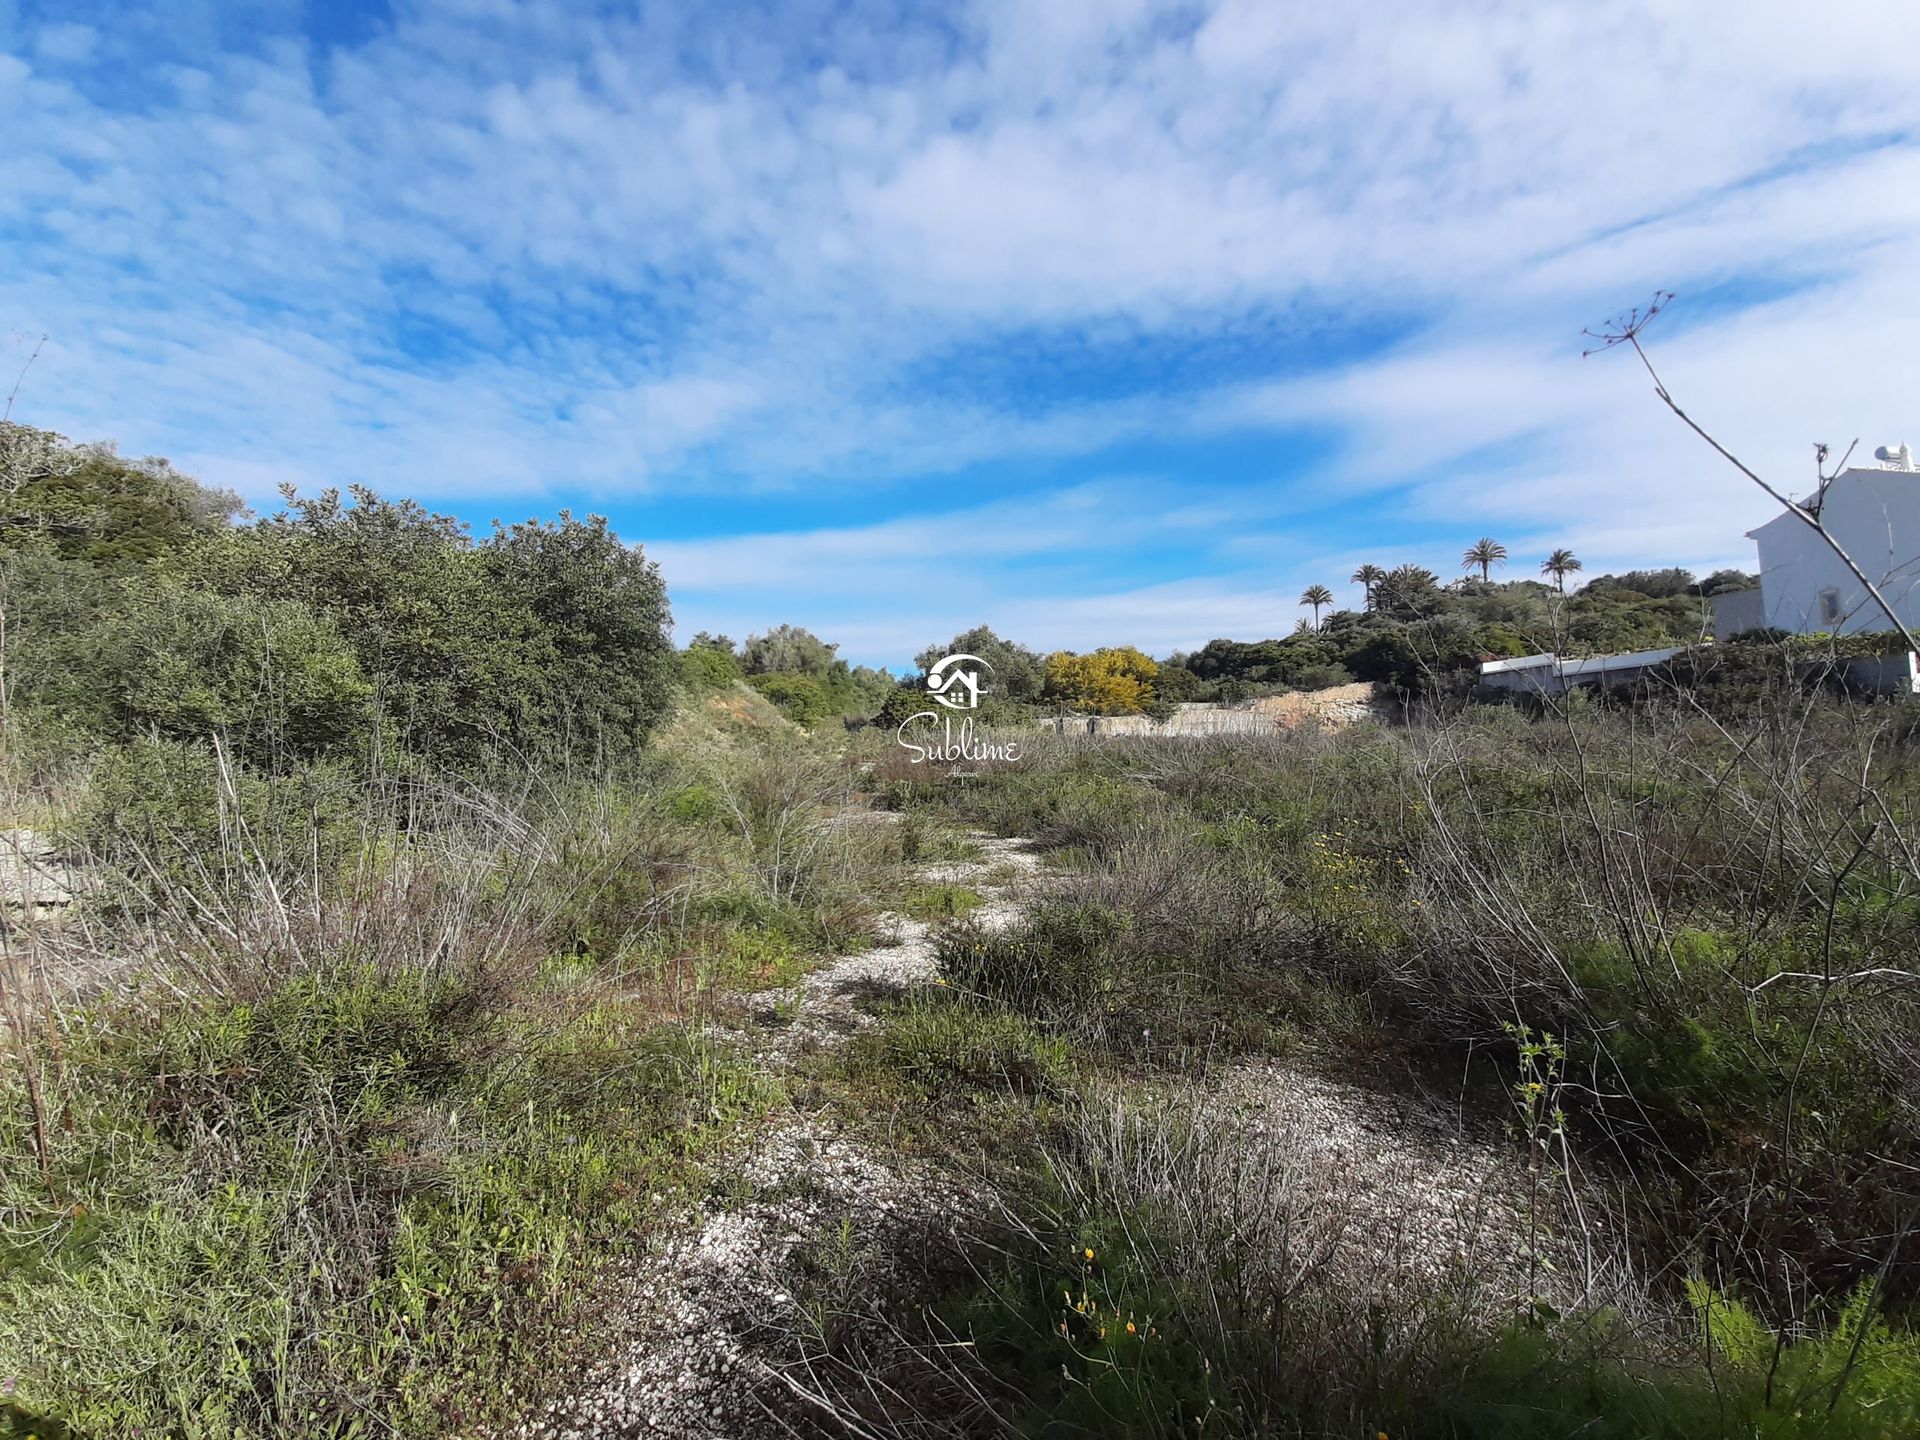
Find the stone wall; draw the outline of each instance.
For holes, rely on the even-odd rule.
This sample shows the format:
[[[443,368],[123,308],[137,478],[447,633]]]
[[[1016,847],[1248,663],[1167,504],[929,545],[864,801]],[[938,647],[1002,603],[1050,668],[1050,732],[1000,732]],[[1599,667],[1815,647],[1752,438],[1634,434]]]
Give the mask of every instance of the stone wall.
[[[1321,690],[1284,692],[1236,704],[1191,703],[1179,705],[1172,716],[1163,721],[1144,716],[1063,716],[1041,722],[1042,727],[1059,733],[1104,736],[1171,736],[1266,735],[1310,723],[1336,727],[1375,717],[1375,686],[1365,681]]]

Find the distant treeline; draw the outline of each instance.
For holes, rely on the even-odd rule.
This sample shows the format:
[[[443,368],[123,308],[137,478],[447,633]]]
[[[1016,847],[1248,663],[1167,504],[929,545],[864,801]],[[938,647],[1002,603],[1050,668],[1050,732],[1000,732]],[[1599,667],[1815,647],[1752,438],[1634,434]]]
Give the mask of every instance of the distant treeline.
[[[896,723],[928,703],[921,678],[945,654],[978,655],[991,666],[984,720],[1012,720],[1034,711],[1165,714],[1181,702],[1234,702],[1277,690],[1320,689],[1356,681],[1381,682],[1414,696],[1465,690],[1482,660],[1548,651],[1574,655],[1687,645],[1711,633],[1711,596],[1758,583],[1743,572],[1721,570],[1701,581],[1684,569],[1645,570],[1598,577],[1571,595],[1539,581],[1490,582],[1470,578],[1443,585],[1431,571],[1407,565],[1386,573],[1366,609],[1333,611],[1317,627],[1304,620],[1285,637],[1251,641],[1220,639],[1157,660],[1130,646],[1042,654],[979,625],[917,655],[919,675],[897,686],[886,672],[847,668],[827,642],[786,625],[738,650],[727,637],[697,636],[687,655],[691,672],[713,683],[744,677],[803,724],[842,714]]]
[[[699,633],[678,657],[671,648],[667,594],[656,568],[596,517],[499,526],[477,541],[460,522],[361,488],[286,500],[282,511],[246,518],[237,496],[201,485],[159,460],[133,460],[38,429],[0,424],[0,584],[4,584],[4,691],[13,744],[34,766],[100,746],[209,745],[268,773],[317,763],[475,767],[499,759],[603,770],[636,755],[680,689],[709,690],[744,680],[798,723],[901,718],[925,702],[919,682],[839,659],[836,646],[791,624],[746,639]],[[1363,611],[1337,610],[1278,639],[1222,640],[1156,660],[1130,645],[1045,655],[977,626],[915,657],[922,675],[944,653],[975,653],[992,666],[987,717],[1036,710],[1163,714],[1182,701],[1235,701],[1275,689],[1315,689],[1364,679],[1423,694],[1463,685],[1481,659],[1547,650],[1578,654],[1688,643],[1709,630],[1709,596],[1755,582],[1731,570],[1700,580],[1679,568],[1602,576],[1565,596],[1541,581],[1440,580],[1411,565],[1380,572]]]

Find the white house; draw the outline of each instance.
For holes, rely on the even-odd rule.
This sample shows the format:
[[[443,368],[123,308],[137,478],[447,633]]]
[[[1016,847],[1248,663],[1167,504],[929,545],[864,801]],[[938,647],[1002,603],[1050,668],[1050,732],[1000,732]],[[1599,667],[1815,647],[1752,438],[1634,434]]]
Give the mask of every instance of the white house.
[[[1816,498],[1822,522],[1911,629],[1920,628],[1920,475],[1908,446],[1878,448],[1878,466],[1852,466],[1829,480]],[[1761,617],[1752,618],[1741,601],[1715,629],[1717,633],[1763,625],[1791,632],[1851,632],[1892,628],[1864,588],[1818,534],[1797,517],[1784,512],[1748,534],[1757,544],[1761,583]]]

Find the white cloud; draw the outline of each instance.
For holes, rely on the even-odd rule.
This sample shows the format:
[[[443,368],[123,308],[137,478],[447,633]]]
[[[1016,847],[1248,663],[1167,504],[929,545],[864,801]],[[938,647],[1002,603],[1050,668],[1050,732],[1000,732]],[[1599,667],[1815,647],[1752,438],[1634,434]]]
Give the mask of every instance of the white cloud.
[[[1127,440],[1179,445],[1282,428],[1335,435],[1341,447],[1276,495],[1377,496],[1376,515],[1427,534],[1442,559],[1483,529],[1566,540],[1600,560],[1739,559],[1758,502],[1659,411],[1622,356],[1578,361],[1578,326],[1665,285],[1684,292],[1658,353],[1704,416],[1785,474],[1815,438],[1880,437],[1911,414],[1909,337],[1920,325],[1920,89],[1911,82],[1920,8],[1890,0],[1703,6],[1498,0],[1471,8],[1406,0],[1342,9],[1242,1],[967,5],[942,25],[853,11],[791,34],[777,15],[752,35],[689,7],[594,19],[562,8],[420,1],[352,42],[259,41],[210,7],[183,7],[171,28],[87,23],[84,2],[21,33],[0,64],[0,237],[4,326],[53,336],[22,398],[22,417],[173,456],[258,497],[276,481],[362,480],[435,498],[707,492],[798,485],[873,489],[873,522],[819,535],[658,547],[690,577],[785,576],[795,602],[833,611],[841,571],[899,572],[927,522],[896,517],[937,476],[968,466],[1061,466]],[[1284,521],[1224,484],[1203,502],[1226,515],[1214,576],[1076,602],[1023,574],[1024,614],[1084,628],[1131,605],[1141,627],[1251,625],[1272,587],[1230,542]],[[980,542],[944,554],[958,605],[989,596],[1020,520],[963,506],[948,517]],[[1256,313],[1272,342],[1169,378],[1160,347],[1218,345]],[[1303,514],[1288,535],[1304,571],[1368,543]],[[1308,340],[1351,322],[1404,336],[1386,353],[1350,345],[1323,361]],[[1073,383],[1079,358],[1134,350],[1111,385]],[[1031,543],[1085,570],[1086,540],[1040,528]],[[94,82],[92,62],[129,66],[141,84]],[[1170,491],[1143,509],[1166,515],[1193,496]]]

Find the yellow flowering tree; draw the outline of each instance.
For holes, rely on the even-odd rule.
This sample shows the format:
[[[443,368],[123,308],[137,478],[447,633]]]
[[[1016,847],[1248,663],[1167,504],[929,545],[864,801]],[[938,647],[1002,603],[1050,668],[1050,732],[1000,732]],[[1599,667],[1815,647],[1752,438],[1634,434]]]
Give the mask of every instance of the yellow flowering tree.
[[[1158,667],[1150,657],[1132,646],[1099,649],[1082,655],[1060,650],[1049,657],[1046,666],[1046,697],[1057,704],[1079,711],[1100,714],[1132,714],[1144,712],[1152,703]]]

